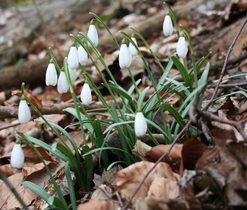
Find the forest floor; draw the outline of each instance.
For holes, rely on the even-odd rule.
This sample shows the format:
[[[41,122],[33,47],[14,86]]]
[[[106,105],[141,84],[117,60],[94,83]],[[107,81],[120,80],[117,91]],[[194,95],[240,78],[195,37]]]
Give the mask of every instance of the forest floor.
[[[169,209],[247,209],[247,158],[247,129],[246,125],[247,95],[247,53],[246,49],[247,39],[246,21],[247,3],[242,0],[235,1],[171,0],[169,2],[180,24],[188,29],[194,49],[194,54],[189,50],[187,57],[187,67],[193,68],[192,56],[197,60],[211,52],[200,72],[198,72],[199,78],[207,68],[206,63],[210,64],[207,80],[201,92],[195,92],[195,100],[190,103],[186,114],[182,117],[182,125],[172,136],[173,141],[168,144],[163,135],[150,125],[149,130],[160,144],[155,146],[148,136],[138,139],[130,152],[139,159],[130,165],[123,163],[126,159],[109,150],[107,154],[114,165],[109,171],[101,165],[100,153],[96,152],[92,156],[93,172],[89,190],[80,189],[73,173],[78,210],[89,209],[158,209],[162,210]],[[26,124],[20,124],[18,120],[18,106],[21,95],[20,89],[23,81],[30,98],[40,106],[39,110],[49,121],[64,128],[73,139],[78,148],[82,148],[83,135],[77,135],[80,130],[76,117],[64,110],[74,106],[71,93],[59,94],[56,86],[45,86],[45,72],[50,60],[48,47],[51,47],[60,66],[62,66],[64,57],[67,56],[73,40],[70,34],[76,35],[80,32],[87,32],[90,22],[94,17],[89,12],[95,13],[106,23],[120,45],[124,36],[119,31],[132,35],[133,31],[129,26],[137,28],[150,46],[151,52],[141,38],[136,37],[139,48],[151,71],[155,84],[151,80],[147,70],[140,57],[135,57],[130,68],[135,81],[141,79],[138,88],[140,92],[147,90],[143,105],[155,94],[155,87],[162,76],[162,69],[151,53],[152,51],[165,69],[171,57],[175,53],[178,39],[175,31],[170,37],[165,37],[162,31],[162,24],[167,11],[166,5],[161,0],[149,1],[82,1],[63,4],[63,1],[33,1],[27,5],[2,10],[0,14],[0,71],[1,75],[0,82],[0,166],[1,177],[0,190],[0,210],[23,209],[13,192],[17,192],[29,209],[44,209],[50,206],[35,193],[20,183],[29,181],[41,187],[51,196],[58,195],[43,164],[31,146],[22,139],[25,161],[22,169],[12,168],[10,164],[11,153],[17,138],[16,131],[35,138],[50,145],[61,141],[46,124],[35,119],[40,119],[32,108],[32,120]],[[98,48],[117,83],[126,91],[133,85],[133,81],[127,69],[120,69],[118,62],[118,49],[103,24],[96,23],[99,36]],[[71,209],[70,191],[65,172],[65,163],[45,148],[35,145],[45,160]],[[93,62],[89,60],[83,69],[77,68],[77,79],[73,83],[75,93],[79,96],[85,81],[83,70],[85,70],[110,105],[114,97],[109,94]],[[167,125],[172,127],[177,118],[171,110],[179,110],[184,96],[175,91],[162,98],[172,109],[164,111]],[[93,103],[84,109],[98,111],[105,107],[98,95],[93,92]],[[173,65],[167,77],[172,78],[176,76],[176,81],[182,84],[184,78],[177,66]],[[106,80],[111,80],[106,69],[100,62],[96,55],[91,53]],[[89,130],[85,129],[87,143],[91,151],[96,148]],[[114,136],[119,131],[113,126],[107,138],[113,138],[116,147],[123,148],[118,146],[119,138]],[[164,130],[164,124],[162,116],[153,117],[154,123]],[[105,115],[93,116],[91,120],[109,120],[105,111]],[[25,16],[25,8],[32,7],[32,13]],[[204,95],[202,107],[198,107],[200,95]],[[124,103],[116,92],[115,96],[120,105]],[[196,135],[187,135],[190,129],[196,130]],[[85,174],[85,160],[82,164],[81,171]],[[74,150],[67,138],[63,135],[71,150]],[[107,125],[103,124],[102,131],[108,130]],[[11,183],[12,188],[5,182],[4,177]],[[165,94],[168,89],[164,88],[160,95]],[[130,97],[137,98],[136,92]],[[205,112],[203,106],[209,107]]]

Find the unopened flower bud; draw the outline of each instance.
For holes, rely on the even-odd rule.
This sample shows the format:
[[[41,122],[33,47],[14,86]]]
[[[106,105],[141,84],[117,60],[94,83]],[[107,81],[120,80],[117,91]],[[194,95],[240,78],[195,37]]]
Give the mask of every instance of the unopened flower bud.
[[[87,35],[89,39],[93,42],[93,43],[97,48],[98,42],[98,33],[96,28],[95,25],[91,24],[89,27]],[[89,44],[88,42],[89,46],[91,46],[90,42]]]
[[[19,104],[18,113],[18,117],[19,121],[21,124],[25,124],[29,122],[31,119],[31,112],[27,104],[26,100],[21,100]]]
[[[172,21],[170,15],[166,15],[163,23],[163,32],[165,36],[167,36],[172,35],[173,31],[173,26]]]
[[[60,94],[65,93],[69,90],[69,86],[66,76],[65,72],[62,71],[59,76],[58,80],[57,89]]]
[[[78,67],[79,63],[78,57],[77,50],[76,46],[74,46],[72,45],[69,52],[68,57],[68,64],[71,69],[76,69]]]
[[[129,45],[129,50],[131,55],[133,55],[133,56],[138,54],[138,52],[134,45],[130,42]],[[138,46],[137,43],[136,39],[135,38],[135,37],[130,38],[132,39],[136,46]]]
[[[131,65],[132,61],[132,55],[130,53],[129,49],[126,44],[122,44],[120,48],[119,57],[119,64],[120,68],[126,68],[124,67],[128,68]]]
[[[49,86],[49,85],[54,86],[57,84],[57,72],[54,64],[53,63],[49,63],[49,64],[46,71],[46,85]]]
[[[145,118],[142,112],[137,112],[136,114],[134,126],[135,133],[137,137],[141,137],[145,135],[147,131],[147,123]]]
[[[88,55],[84,48],[80,45],[78,49],[78,55],[79,61],[82,66],[86,65],[88,60]]]
[[[21,168],[22,168],[24,164],[24,160],[25,158],[24,153],[19,140],[17,140],[13,148],[11,155],[10,164],[11,162],[11,167],[20,169]]]
[[[178,56],[182,58],[186,58],[186,57],[188,50],[187,44],[185,40],[184,36],[180,36],[178,41],[177,48],[177,52]]]
[[[81,91],[80,97],[83,104],[88,105],[92,103],[92,96],[89,84],[88,83],[84,83],[83,87]]]

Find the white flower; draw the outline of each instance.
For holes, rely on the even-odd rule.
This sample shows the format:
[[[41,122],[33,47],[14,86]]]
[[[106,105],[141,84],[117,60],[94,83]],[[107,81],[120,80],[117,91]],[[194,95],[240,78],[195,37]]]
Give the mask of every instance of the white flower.
[[[22,168],[24,164],[24,160],[25,158],[24,153],[20,144],[21,143],[17,141],[17,142],[14,146],[12,152],[10,161],[11,165],[11,167],[16,168]]]
[[[31,112],[27,104],[26,100],[21,100],[19,104],[18,113],[18,117],[19,121],[21,124],[25,124],[29,122],[31,119]]]
[[[72,69],[68,66],[69,72],[70,74],[70,78],[72,82],[76,80],[77,78],[77,70],[76,69]]]
[[[50,85],[55,86],[57,83],[57,72],[55,68],[55,65],[53,63],[49,63],[49,64],[46,71],[46,85],[48,86]]]
[[[87,35],[90,40],[92,41],[95,46],[99,45],[98,44],[98,33],[96,28],[94,24],[93,26],[92,23],[89,27]],[[88,42],[89,46],[91,46],[90,43],[89,44]]]
[[[78,49],[78,57],[79,61],[82,66],[86,65],[88,60],[88,55],[84,48],[80,45]]]
[[[139,137],[144,136],[146,134],[147,130],[147,123],[145,118],[142,112],[137,112],[136,114],[134,126],[136,136]]]
[[[163,23],[163,32],[165,36],[167,36],[172,35],[173,31],[173,26],[172,21],[170,15],[166,15]]]
[[[76,69],[78,67],[79,63],[78,57],[77,50],[75,46],[71,46],[68,56],[68,64],[71,69]]]
[[[187,44],[184,37],[182,36],[180,36],[177,44],[177,53],[179,57],[184,58],[186,57],[188,50]]]
[[[120,48],[119,57],[119,64],[120,68],[130,67],[129,66],[131,65],[132,61],[132,55],[130,53],[129,49],[126,44],[122,44]]]
[[[133,55],[133,56],[138,54],[138,52],[134,45],[130,42],[129,45],[129,50],[131,55]],[[137,46],[137,42],[135,38],[134,37],[130,38],[132,39],[136,46]]]
[[[80,97],[83,104],[88,105],[91,103],[92,103],[92,96],[90,88],[88,83],[84,83],[84,85],[81,92]]]
[[[57,89],[60,94],[65,93],[69,90],[69,86],[66,76],[65,72],[62,71],[59,76],[58,80]]]

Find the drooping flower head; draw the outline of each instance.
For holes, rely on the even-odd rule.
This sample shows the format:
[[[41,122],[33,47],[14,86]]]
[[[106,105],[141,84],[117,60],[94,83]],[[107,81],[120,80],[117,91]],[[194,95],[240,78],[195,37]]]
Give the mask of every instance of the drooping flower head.
[[[165,36],[169,36],[172,35],[173,31],[173,25],[170,15],[166,15],[163,23],[163,32]]]
[[[70,73],[70,78],[72,82],[76,80],[77,78],[77,70],[75,69],[71,69],[68,65],[69,75]]]
[[[25,159],[24,153],[20,143],[20,140],[16,140],[16,142],[12,150],[10,161],[11,165],[11,167],[15,168],[19,168],[18,169],[23,167],[24,163],[24,159]]]
[[[89,27],[87,35],[89,39],[93,42],[93,43],[97,48],[98,42],[98,33],[96,28],[94,24],[94,20],[92,20]],[[92,44],[88,43],[89,46],[92,46],[90,45]]]
[[[138,54],[138,52],[134,45],[130,42],[129,45],[129,50],[131,55],[133,56]],[[137,42],[134,36],[131,37],[131,38],[135,44],[137,46],[138,46]]]
[[[26,100],[22,99],[19,104],[18,113],[18,117],[19,121],[21,124],[25,124],[29,122],[31,119],[31,112],[29,108]]]
[[[186,58],[187,52],[188,54],[188,49],[186,41],[184,35],[181,35],[179,38],[177,45],[177,52],[178,56],[182,58]]]
[[[84,83],[83,87],[81,91],[80,97],[83,104],[88,105],[92,103],[92,96],[89,84],[88,83]]]
[[[59,76],[58,80],[57,89],[60,94],[65,93],[69,90],[69,86],[68,81],[66,77],[66,75],[64,71],[62,71]]]
[[[68,56],[68,64],[71,69],[73,69],[73,70],[77,68],[79,64],[78,54],[77,53],[77,49],[75,45],[75,43],[73,43],[70,49]]]
[[[52,85],[50,86],[55,86],[57,83],[57,73],[54,63],[50,62],[52,63],[49,63],[49,64],[46,71],[46,77],[45,81],[47,86]]]
[[[88,55],[85,49],[80,45],[78,48],[78,55],[79,61],[82,66],[86,65],[88,60]]]
[[[121,46],[120,45],[119,60],[119,64],[120,68],[126,68],[124,67],[128,68],[131,65],[132,61],[132,56],[129,50],[129,49],[126,44],[125,40],[123,40]]]
[[[135,118],[134,127],[135,133],[137,137],[141,137],[145,135],[147,131],[147,123],[145,118],[142,112],[137,112]]]

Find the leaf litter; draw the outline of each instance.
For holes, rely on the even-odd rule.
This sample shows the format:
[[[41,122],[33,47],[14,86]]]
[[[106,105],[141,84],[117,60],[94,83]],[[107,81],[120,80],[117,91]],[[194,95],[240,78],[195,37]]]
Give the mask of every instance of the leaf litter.
[[[209,135],[206,140],[202,133],[199,138],[182,138],[175,145],[166,145],[150,146],[138,140],[133,153],[143,160],[123,169],[114,168],[99,175],[95,174],[94,182],[96,190],[92,193],[87,192],[87,199],[92,196],[90,201],[78,206],[78,210],[87,209],[121,209],[132,197],[136,193],[131,202],[132,209],[215,209],[233,209],[246,208],[247,204],[246,171],[246,142],[233,125],[227,125],[220,121],[213,121],[203,118],[206,128],[203,132]],[[43,209],[47,206],[41,204],[36,194],[20,184],[25,180],[31,180],[45,189],[52,195],[57,194],[53,189],[47,190],[52,186],[46,173],[36,154],[27,146],[23,147],[26,158],[23,170],[14,170],[6,163],[12,148],[7,149],[7,145],[13,145],[9,141],[1,152],[1,171],[9,176],[8,178],[27,205],[34,203],[35,209]],[[218,29],[233,17],[237,13],[247,8],[241,0],[237,3],[230,2],[221,15],[217,12],[218,18],[214,18],[215,10],[204,12],[201,17],[211,17],[207,23],[198,24],[198,28],[194,28],[194,36]],[[225,120],[246,120],[246,102],[239,103],[238,98],[229,97],[224,99],[222,104],[211,112]],[[174,39],[165,40],[160,38],[152,38],[148,41],[152,42],[152,48],[160,59],[165,62],[168,57],[175,51]],[[0,203],[1,209],[16,209],[21,207],[7,186],[3,182],[0,187]],[[54,167],[54,176],[58,182],[62,182],[65,173],[58,161],[42,148],[38,148],[50,167]],[[234,47],[234,56],[238,56],[243,50],[246,40],[245,34]],[[59,98],[56,92],[46,91],[39,97],[53,103],[55,98]],[[145,73],[142,63],[138,61],[133,75],[144,77]],[[42,110],[43,102],[28,90],[28,97]],[[115,71],[115,76],[121,81],[128,80],[127,70]],[[19,127],[19,131],[26,132],[36,127],[40,128],[40,125],[32,123],[24,128]],[[114,52],[108,55],[109,65],[115,68],[114,63],[117,58]],[[66,115],[55,120],[59,124],[66,124],[66,121],[74,121]],[[175,95],[170,102],[175,108],[179,102]],[[222,46],[215,46],[221,49],[217,61],[224,58]],[[245,73],[245,61],[238,67]],[[164,153],[168,154],[154,167],[157,161]],[[150,57],[146,48],[141,45],[142,52],[147,51],[146,57]],[[64,94],[62,101],[70,100]],[[197,50],[206,46],[200,43]],[[152,14],[150,7],[146,14]],[[233,103],[237,103],[240,107],[234,107]],[[77,145],[82,140],[78,136]],[[92,68],[92,74],[96,78],[95,72]],[[191,17],[191,23],[197,18]],[[18,89],[12,93],[18,95]],[[187,19],[182,24],[189,24]],[[123,24],[118,21],[119,27]],[[211,29],[207,28],[211,23]],[[247,82],[242,78],[241,82]],[[77,86],[80,90],[80,82]],[[72,135],[77,131],[71,131]],[[174,74],[178,73],[175,69]],[[140,12],[145,14],[144,10]],[[122,83],[128,86],[126,82]],[[139,186],[140,190],[136,191]]]

